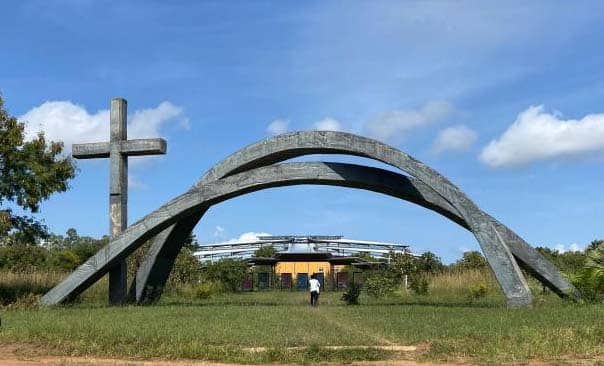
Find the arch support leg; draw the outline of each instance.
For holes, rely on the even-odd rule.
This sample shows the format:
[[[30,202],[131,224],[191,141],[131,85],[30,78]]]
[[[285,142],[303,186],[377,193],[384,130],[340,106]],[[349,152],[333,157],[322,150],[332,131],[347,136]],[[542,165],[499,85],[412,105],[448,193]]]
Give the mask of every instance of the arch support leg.
[[[181,250],[187,238],[207,209],[203,211],[186,218],[169,227],[154,238],[151,246],[143,262],[139,268],[129,291],[129,301],[139,304],[151,304],[157,302],[160,298],[162,294],[177,257]]]
[[[533,301],[533,297],[526,280],[515,258],[504,240],[493,224],[489,220],[481,223],[478,230],[475,233],[481,245],[484,255],[502,290],[505,296],[508,307],[522,307],[531,306]]]

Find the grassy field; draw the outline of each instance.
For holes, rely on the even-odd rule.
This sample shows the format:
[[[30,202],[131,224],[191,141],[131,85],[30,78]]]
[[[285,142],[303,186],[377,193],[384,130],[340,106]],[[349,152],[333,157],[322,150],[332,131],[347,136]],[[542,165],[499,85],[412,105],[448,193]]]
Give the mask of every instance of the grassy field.
[[[465,278],[450,275],[434,278],[430,296],[416,296],[402,292],[379,300],[362,297],[360,306],[345,306],[339,299],[342,293],[326,292],[321,295],[319,308],[310,308],[307,304],[307,294],[295,292],[261,292],[217,295],[207,300],[185,299],[174,291],[154,307],[107,307],[97,301],[86,301],[73,306],[49,308],[8,307],[1,312],[0,344],[28,344],[41,353],[59,355],[88,355],[135,358],[187,358],[256,363],[274,362],[315,363],[319,361],[341,362],[395,358],[409,358],[423,360],[452,360],[463,359],[469,362],[534,360],[595,359],[604,357],[604,305],[578,305],[562,301],[550,294],[540,294],[534,308],[510,310],[503,307],[503,299],[487,276],[489,292],[483,299],[469,300],[467,287],[473,283],[485,283],[485,274],[475,274]],[[416,344],[419,352],[399,353],[371,347]],[[325,348],[327,346],[351,346],[346,349]]]

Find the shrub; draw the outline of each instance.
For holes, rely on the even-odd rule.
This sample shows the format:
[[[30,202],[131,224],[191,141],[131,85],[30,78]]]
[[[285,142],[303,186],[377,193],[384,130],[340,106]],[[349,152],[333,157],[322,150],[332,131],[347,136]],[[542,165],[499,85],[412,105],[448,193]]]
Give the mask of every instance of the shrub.
[[[587,252],[587,258],[585,266],[577,273],[570,278],[573,284],[582,295],[583,299],[589,302],[596,302],[604,300],[604,244],[600,244],[590,248]]]
[[[48,253],[46,249],[39,246],[19,244],[0,247],[0,268],[4,268],[13,271],[19,271],[19,272],[35,270],[36,269],[43,268],[46,264]]]
[[[486,297],[486,296],[488,292],[488,288],[486,284],[484,283],[480,283],[470,287],[469,290],[470,294],[469,295],[470,299],[474,300]]]
[[[400,281],[396,276],[396,272],[386,269],[381,269],[370,272],[367,276],[364,282],[364,288],[367,294],[375,298],[382,297],[395,291],[399,285]]]
[[[247,274],[248,267],[246,262],[241,260],[225,259],[207,265],[204,270],[202,276],[204,280],[215,281],[221,282],[224,286],[224,290],[235,292],[241,290],[241,285]]]
[[[81,262],[77,254],[73,251],[69,249],[63,249],[59,250],[54,250],[50,251],[50,255],[49,262],[50,268],[58,269],[65,271],[71,271],[78,267]]]
[[[177,257],[169,280],[172,285],[184,284],[185,283],[196,283],[200,280],[201,272],[201,265],[198,259],[193,255],[193,251],[191,249],[184,247],[180,252]]]
[[[194,289],[194,294],[195,298],[200,299],[207,299],[223,291],[223,287],[221,283],[216,281],[208,281],[197,284]]]
[[[410,277],[409,286],[412,291],[417,295],[426,295],[428,294],[429,286],[429,281],[428,279],[425,275],[417,274]]]
[[[361,287],[360,285],[355,283],[351,283],[348,288],[343,294],[341,298],[342,302],[343,301],[348,305],[358,305],[359,303],[359,297],[361,293]]]

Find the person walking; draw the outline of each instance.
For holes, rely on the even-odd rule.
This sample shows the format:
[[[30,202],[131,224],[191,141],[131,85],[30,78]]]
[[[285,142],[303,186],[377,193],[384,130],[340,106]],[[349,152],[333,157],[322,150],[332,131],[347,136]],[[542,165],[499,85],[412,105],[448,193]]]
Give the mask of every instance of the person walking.
[[[320,282],[316,279],[316,275],[314,273],[312,276],[311,274],[311,279],[309,280],[310,292],[310,302],[311,306],[317,306],[320,290]]]

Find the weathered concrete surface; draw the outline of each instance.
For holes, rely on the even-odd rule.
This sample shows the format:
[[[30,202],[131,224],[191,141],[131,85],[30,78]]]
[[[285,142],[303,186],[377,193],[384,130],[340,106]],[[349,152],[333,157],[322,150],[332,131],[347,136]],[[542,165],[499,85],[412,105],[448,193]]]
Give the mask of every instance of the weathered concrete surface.
[[[478,242],[505,295],[510,306],[522,306],[532,304],[532,296],[525,279],[511,253],[496,230],[482,211],[454,185],[437,172],[405,153],[393,147],[372,139],[347,133],[330,131],[302,131],[276,136],[249,146],[230,156],[210,171],[207,176],[215,179],[242,171],[307,154],[329,154],[338,153],[365,157],[380,161],[398,168],[429,186],[456,208],[470,227]]]
[[[176,222],[206,209],[211,205],[230,198],[258,190],[278,186],[298,184],[326,184],[374,190],[383,193],[399,196],[404,199],[408,196],[416,199],[420,196],[413,185],[407,184],[407,190],[395,189],[405,177],[392,172],[378,170],[372,168],[339,164],[307,163],[296,163],[265,167],[210,183],[196,190],[191,190],[166,204],[129,228],[106,248],[95,255],[43,298],[43,303],[52,304],[67,301],[74,297],[101,277],[112,263],[127,256],[145,241]],[[450,212],[445,214],[458,223],[464,224]]]
[[[511,305],[526,305],[532,301],[531,294],[514,258],[498,232],[490,223],[487,216],[456,187],[433,170],[399,150],[375,140],[346,133],[329,131],[303,131],[273,137],[251,145],[228,157],[213,168],[198,182],[197,186],[229,175],[307,154],[344,154],[361,156],[377,160],[396,167],[419,179],[433,189],[458,210],[477,238],[486,257]],[[195,225],[180,224],[169,230],[174,231],[191,231]],[[155,240],[153,246],[163,246],[161,240]],[[539,260],[540,255],[529,257],[531,261]],[[148,267],[154,265],[145,261],[143,266]],[[533,266],[538,263],[527,263],[528,266]],[[160,267],[153,270],[162,270]],[[156,247],[156,252],[161,251]],[[155,288],[156,284],[150,285]]]
[[[44,296],[42,301],[46,304],[54,304],[70,300],[87,288],[106,273],[111,266],[129,255],[147,240],[178,221],[191,217],[210,206],[228,199],[258,190],[274,187],[302,184],[326,184],[362,188],[364,183],[360,179],[365,176],[370,168],[355,166],[357,170],[350,170],[346,173],[336,164],[312,163],[295,163],[289,164],[275,165],[261,168],[209,183],[200,189],[194,189],[172,200],[127,229],[107,246],[92,257],[57,286]]]
[[[196,213],[182,220],[163,231],[154,238],[151,246],[137,272],[136,277],[132,283],[129,292],[128,301],[132,303],[145,304],[153,303],[159,300],[177,257],[190,233],[209,207],[203,207]]]
[[[469,230],[469,226],[452,206],[429,187],[414,178],[375,168],[365,168],[362,176],[358,175],[354,180],[363,182],[362,187],[357,187],[385,194],[414,203],[443,215],[459,225]],[[156,243],[166,243],[159,246],[153,245],[137,276],[137,285],[139,290],[133,298],[140,304],[153,303],[159,299],[173,265],[175,259],[184,241],[179,241],[176,236],[166,240],[162,236],[170,231],[174,236],[178,231],[166,230],[156,237]],[[511,230],[490,216],[491,221],[510,248],[515,258],[519,260],[522,267],[529,271],[544,284],[560,296],[567,296],[578,297],[576,291],[552,263],[546,260],[540,261],[541,255]],[[333,164],[329,167],[337,170],[347,177],[359,171],[358,167],[347,164]],[[178,226],[192,228],[208,208],[204,208],[201,212],[192,216],[172,227]],[[539,262],[539,267],[533,270],[526,262]],[[163,247],[166,254],[158,256]],[[190,232],[186,229],[179,232],[182,234]],[[132,286],[131,291],[135,290]]]
[[[110,196],[109,201],[110,235],[113,239],[127,227],[128,163],[128,156],[135,156],[157,154],[165,154],[167,145],[164,139],[149,139],[127,140],[127,100],[120,98],[115,98],[111,100],[110,119],[110,141],[99,143],[74,144],[72,148],[72,157],[80,159],[103,158],[110,157]],[[111,269],[109,275],[109,303],[114,304],[122,304],[126,301],[127,273],[126,261],[122,260]]]
[[[232,155],[209,171],[199,183],[203,192],[214,184],[209,181],[304,154],[323,153],[339,153],[362,156],[381,161],[403,170],[414,176],[454,209],[476,236],[511,306],[524,305],[531,303],[531,296],[510,250],[516,248],[514,255],[518,257],[522,256],[521,263],[532,269],[564,294],[569,287],[557,280],[556,275],[560,273],[539,255],[536,251],[504,227],[493,222],[491,217],[482,212],[453,185],[434,171],[400,151],[374,140],[345,133],[322,131],[300,132],[278,136],[252,145]],[[145,232],[140,233],[141,237],[149,238],[185,217],[193,214],[199,216],[205,206],[200,205],[197,209],[187,208],[185,212],[173,207],[163,214],[165,221]],[[63,290],[70,295],[57,295],[45,297],[49,301],[53,298],[61,298],[63,302],[78,291],[79,286],[85,286],[86,282],[94,280],[95,275],[84,275],[85,268],[79,273],[74,273],[72,280],[82,277],[84,281],[76,281]],[[133,242],[120,249],[119,244],[114,245],[119,249],[119,255],[125,255],[138,244]],[[280,184],[301,184],[294,178],[289,182],[272,183],[264,182],[265,188]],[[238,179],[246,175],[250,178],[259,173],[255,170],[237,175]],[[244,194],[247,188],[231,195]],[[162,214],[160,209],[154,213],[155,217]],[[510,249],[506,245],[505,240],[510,240]],[[194,195],[196,192],[191,191],[184,195]],[[189,224],[197,221],[194,215]],[[158,247],[158,253],[166,248]],[[106,256],[103,261],[113,260]],[[140,222],[144,224],[148,226],[150,222]],[[204,205],[213,204],[205,201]],[[182,231],[189,233],[191,229]],[[160,259],[168,258],[159,256]]]

